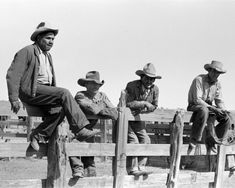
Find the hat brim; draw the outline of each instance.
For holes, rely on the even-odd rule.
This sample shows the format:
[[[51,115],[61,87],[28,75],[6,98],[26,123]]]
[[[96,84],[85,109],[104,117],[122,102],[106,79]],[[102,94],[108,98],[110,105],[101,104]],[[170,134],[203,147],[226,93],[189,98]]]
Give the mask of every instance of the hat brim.
[[[77,84],[78,82],[78,85],[85,87],[86,83],[91,82],[95,83],[101,86],[104,84],[104,80],[103,80],[100,82],[97,81],[93,79],[88,79],[80,78],[82,79],[78,79]]]
[[[146,73],[145,72],[141,70],[137,70],[136,73],[138,76],[145,75],[149,77],[151,77],[157,79],[161,79],[162,77],[158,75],[159,76],[155,75]]]
[[[48,32],[53,32],[55,36],[58,34],[58,29],[43,28],[41,29],[37,29],[39,30],[34,31],[30,38],[32,41],[36,41],[36,37],[41,33]]]
[[[223,74],[227,72],[226,70],[222,70],[217,68],[218,67],[215,67],[210,64],[205,64],[204,66],[205,70],[209,71],[209,70],[213,69],[220,73],[221,74]]]

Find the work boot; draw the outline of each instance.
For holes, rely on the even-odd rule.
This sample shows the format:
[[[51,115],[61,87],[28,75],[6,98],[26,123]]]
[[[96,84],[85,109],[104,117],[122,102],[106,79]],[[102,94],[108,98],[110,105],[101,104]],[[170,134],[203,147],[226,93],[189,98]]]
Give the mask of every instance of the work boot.
[[[73,172],[72,175],[74,177],[83,178],[84,176],[84,172],[80,171],[76,171],[78,172]]]
[[[36,133],[32,133],[30,136],[30,144],[35,151],[39,151],[40,147],[39,146],[39,142],[42,143],[46,143],[48,139],[49,138],[39,133],[35,134]]]
[[[75,138],[80,141],[84,141],[94,136],[101,131],[97,130],[90,130],[86,128],[84,128],[82,129],[77,133],[76,132]]]
[[[30,144],[35,151],[39,151],[40,148],[39,147],[38,140],[35,135],[31,135],[33,136],[30,136]]]

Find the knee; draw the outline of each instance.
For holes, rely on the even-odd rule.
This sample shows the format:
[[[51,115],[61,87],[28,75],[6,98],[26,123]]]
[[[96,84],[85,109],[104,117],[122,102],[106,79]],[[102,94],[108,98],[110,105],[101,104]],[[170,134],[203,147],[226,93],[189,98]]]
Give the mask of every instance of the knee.
[[[208,107],[204,106],[201,106],[197,111],[197,113],[201,115],[201,116],[205,116],[208,117],[209,115],[209,111]]]
[[[144,137],[142,142],[144,143],[142,144],[150,144],[151,142],[151,141],[150,137],[146,134]]]
[[[62,88],[61,89],[61,97],[63,98],[72,97],[72,95],[68,89]]]

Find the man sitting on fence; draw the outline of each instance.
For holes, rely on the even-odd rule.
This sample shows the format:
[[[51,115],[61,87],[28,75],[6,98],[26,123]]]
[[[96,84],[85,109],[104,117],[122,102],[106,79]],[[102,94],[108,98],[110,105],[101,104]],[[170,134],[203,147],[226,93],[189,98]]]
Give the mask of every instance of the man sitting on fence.
[[[38,141],[42,138],[44,139],[50,137],[56,128],[63,120],[66,115],[72,131],[79,139],[84,140],[93,136],[99,131],[92,131],[86,128],[89,124],[89,122],[77,103],[71,94],[67,89],[56,87],[54,68],[52,62],[52,58],[49,51],[52,48],[55,37],[58,33],[58,29],[52,27],[47,23],[41,22],[31,36],[31,39],[34,43],[23,48],[16,53],[10,67],[9,67],[6,78],[7,82],[9,99],[14,113],[18,112],[20,108],[20,103],[19,99],[26,104],[39,107],[49,113],[42,123],[35,129],[31,135],[31,146],[38,151],[39,147]],[[51,115],[49,111],[55,107],[59,107],[60,111]]]
[[[126,106],[130,108],[134,116],[140,113],[146,113],[154,111],[158,106],[158,101],[159,91],[158,87],[154,83],[155,79],[161,79],[161,76],[157,76],[155,68],[153,64],[149,63],[144,66],[143,70],[137,70],[136,73],[141,79],[129,82],[126,87],[127,97],[126,102]],[[146,131],[145,122],[137,121],[130,121],[128,129],[128,143],[137,144],[150,144],[151,142],[149,137]],[[127,157],[127,173],[131,175],[136,175],[147,174],[151,172],[147,172],[145,168],[147,160],[147,157],[139,156],[139,157],[136,156],[132,157]]]
[[[118,115],[117,110],[114,106],[110,101],[105,93],[99,91],[100,87],[104,84],[104,80],[100,81],[100,77],[99,72],[95,71],[91,71],[86,74],[86,78],[81,78],[78,80],[78,84],[86,88],[86,91],[80,91],[76,94],[75,99],[85,114],[96,115],[97,115],[109,118],[115,120],[117,120]],[[96,176],[96,169],[95,165],[94,158],[93,156],[89,157],[82,157],[74,156],[69,158],[73,176],[81,178],[84,177],[84,169],[87,169],[87,176]],[[89,120],[91,124],[90,124],[89,128],[91,131],[96,124],[98,120],[99,119],[91,119],[93,120]],[[92,143],[94,142],[94,137],[93,137],[89,139],[86,141]]]
[[[226,136],[231,123],[230,124],[230,119],[225,109],[224,102],[222,96],[221,85],[219,81],[218,82],[218,77],[226,72],[223,67],[222,63],[218,61],[212,61],[211,64],[206,64],[204,67],[208,74],[202,74],[196,77],[193,81],[190,88],[188,95],[188,106],[186,110],[193,111],[192,119],[191,119],[193,123],[192,128],[190,141],[188,149],[188,153],[189,155],[198,143],[202,143],[203,132],[207,124],[208,117],[214,116],[219,123],[214,129],[214,127],[208,131],[208,135],[205,141],[208,149],[216,152],[215,143],[221,144]],[[215,102],[215,105],[212,103]]]

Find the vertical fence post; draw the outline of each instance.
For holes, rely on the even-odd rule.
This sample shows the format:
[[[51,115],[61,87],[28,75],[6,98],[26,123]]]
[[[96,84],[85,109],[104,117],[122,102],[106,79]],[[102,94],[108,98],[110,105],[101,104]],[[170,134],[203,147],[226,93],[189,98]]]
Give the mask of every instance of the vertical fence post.
[[[107,120],[105,119],[100,119],[100,123],[101,135],[101,143],[107,143]],[[107,156],[103,156],[102,159],[103,162],[105,162],[107,158]]]
[[[222,188],[223,186],[223,179],[225,163],[226,153],[226,146],[222,145],[218,145],[217,154],[217,159],[216,170],[214,180],[214,188]]]
[[[66,172],[67,156],[66,152],[65,143],[66,139],[65,139],[67,132],[67,123],[63,122],[57,127],[58,128],[54,132],[50,138],[48,145],[47,160],[48,160],[47,175],[46,188],[62,188],[66,187]]]
[[[167,188],[177,188],[177,183],[180,165],[181,157],[180,151],[181,152],[180,148],[182,147],[183,139],[183,131],[184,123],[182,119],[183,112],[181,111],[177,111],[175,115],[174,120],[172,126],[171,138],[170,155],[171,156],[170,163],[170,171],[167,178],[167,183],[166,181]]]
[[[115,156],[113,164],[113,173],[114,177],[113,188],[123,188],[124,184],[124,179],[126,172],[126,152],[127,140],[128,122],[128,118],[126,115],[126,95],[125,91],[121,91],[121,96],[119,100],[118,111],[118,117],[116,131],[117,129],[116,136],[116,143]]]

